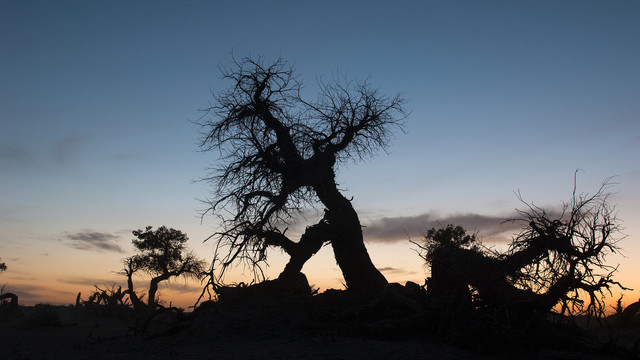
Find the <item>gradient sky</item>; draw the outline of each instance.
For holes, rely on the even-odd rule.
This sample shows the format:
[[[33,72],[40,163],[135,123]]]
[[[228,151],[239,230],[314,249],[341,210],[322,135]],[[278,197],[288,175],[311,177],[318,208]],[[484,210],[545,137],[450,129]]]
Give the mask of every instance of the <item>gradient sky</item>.
[[[1,1],[0,6],[0,256],[9,268],[0,277],[4,290],[17,293],[24,303],[72,303],[78,290],[86,297],[94,284],[123,283],[115,272],[121,268],[123,258],[132,254],[131,231],[149,225],[165,225],[186,231],[197,254],[210,261],[212,242],[201,243],[216,228],[215,218],[198,216],[209,188],[198,180],[215,159],[214,154],[197,152],[198,128],[191,123],[212,100],[211,94],[229,86],[219,76],[218,65],[240,56],[282,57],[293,63],[305,84],[305,96],[314,97],[316,80],[339,72],[356,79],[371,78],[371,83],[387,94],[403,93],[411,112],[404,133],[398,133],[390,152],[338,170],[338,181],[359,210],[373,261],[391,281],[424,281],[425,270],[408,239],[416,239],[429,227],[453,222],[479,232],[488,245],[503,244],[516,229],[500,223],[522,205],[514,193],[520,191],[526,201],[554,208],[571,197],[574,171],[578,168],[578,190],[593,193],[606,178],[615,175],[612,198],[628,237],[621,242],[625,257],[610,257],[612,264],[620,263],[619,280],[636,290],[625,294],[625,300],[640,298],[640,221],[640,2],[632,1],[186,1]],[[330,248],[324,248],[304,269],[312,283],[323,288],[342,286]],[[178,282],[161,293],[163,299],[185,306],[195,302],[199,284]],[[285,259],[274,250],[269,274],[277,277]],[[240,268],[229,280],[242,281]]]

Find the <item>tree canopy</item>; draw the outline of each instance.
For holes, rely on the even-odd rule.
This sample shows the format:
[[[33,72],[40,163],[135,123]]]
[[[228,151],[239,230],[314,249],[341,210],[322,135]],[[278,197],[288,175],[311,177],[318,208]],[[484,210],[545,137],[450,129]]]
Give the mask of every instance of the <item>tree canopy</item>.
[[[139,229],[132,232],[136,238],[131,241],[139,253],[125,259],[125,266],[123,272],[127,277],[128,283],[128,293],[135,307],[141,307],[141,302],[134,290],[132,277],[135,272],[142,271],[152,276],[149,289],[147,307],[152,308],[156,306],[156,296],[159,282],[178,276],[198,278],[202,276],[207,264],[202,260],[197,258],[186,246],[188,239],[187,235],[179,230],[162,226],[153,231],[151,226],[147,226],[144,231]]]

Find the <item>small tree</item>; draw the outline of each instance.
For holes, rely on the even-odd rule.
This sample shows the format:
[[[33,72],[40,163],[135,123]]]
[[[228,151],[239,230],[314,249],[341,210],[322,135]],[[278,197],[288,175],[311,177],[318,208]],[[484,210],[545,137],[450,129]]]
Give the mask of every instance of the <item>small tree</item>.
[[[418,246],[420,255],[430,267],[430,276],[426,281],[429,292],[434,297],[442,299],[451,304],[458,307],[460,303],[470,304],[472,300],[467,277],[461,271],[463,267],[451,265],[451,258],[456,256],[460,253],[464,253],[468,258],[479,257],[483,256],[475,234],[469,235],[463,227],[450,224],[443,228],[431,228],[427,232],[422,243],[412,241],[413,244]]]
[[[3,262],[1,263],[0,264],[0,271],[6,271],[7,269],[7,267],[5,263]]]
[[[206,268],[204,260],[199,259],[190,251],[186,247],[187,235],[179,230],[162,226],[153,231],[151,226],[147,226],[144,231],[139,229],[132,232],[138,238],[131,241],[139,253],[128,258],[124,262],[125,266],[121,273],[127,276],[128,293],[135,308],[141,308],[145,305],[135,292],[132,277],[135,272],[142,271],[152,276],[148,290],[146,308],[153,309],[157,306],[156,296],[159,283],[173,277],[200,278]]]
[[[479,251],[480,247],[477,242],[477,238],[475,234],[469,235],[463,227],[449,224],[446,227],[438,229],[434,228],[429,229],[425,235],[424,244],[412,242],[420,247],[423,252],[423,257],[430,263],[437,259],[439,252],[451,249],[463,248],[475,251]]]

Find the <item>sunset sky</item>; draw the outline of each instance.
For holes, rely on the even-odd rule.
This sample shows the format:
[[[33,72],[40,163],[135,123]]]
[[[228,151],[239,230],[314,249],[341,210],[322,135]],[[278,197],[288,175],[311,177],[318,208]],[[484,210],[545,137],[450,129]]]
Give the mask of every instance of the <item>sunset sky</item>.
[[[216,93],[230,84],[220,79],[218,65],[227,65],[232,56],[283,57],[293,64],[305,85],[303,96],[315,98],[316,81],[341,73],[352,79],[371,78],[371,84],[389,95],[403,94],[410,112],[404,132],[398,132],[388,154],[382,153],[362,163],[350,163],[338,170],[338,181],[359,212],[372,260],[391,282],[424,281],[425,269],[409,239],[417,240],[429,227],[454,223],[480,234],[487,246],[503,246],[518,229],[501,222],[523,206],[515,195],[519,191],[525,201],[554,209],[570,199],[576,168],[578,191],[594,193],[606,178],[614,176],[612,203],[616,205],[626,237],[620,243],[625,255],[609,257],[611,264],[620,264],[618,280],[635,290],[624,293],[626,301],[640,298],[640,113],[640,1],[158,1],[34,1],[0,0],[0,259],[9,267],[0,277],[5,292],[16,292],[23,303],[72,303],[79,290],[86,299],[95,284],[125,283],[117,273],[125,257],[133,254],[131,231],[148,225],[173,227],[188,233],[191,247],[203,258],[211,260],[213,241],[202,243],[218,225],[214,216],[199,217],[210,188],[197,180],[207,174],[206,168],[215,164],[215,154],[198,152],[198,127],[193,125]],[[311,283],[322,288],[341,288],[341,275],[327,246],[303,268]],[[200,284],[178,281],[161,290],[161,299],[186,307],[195,302]],[[268,274],[277,277],[286,259],[273,250]],[[226,280],[243,281],[240,268]]]

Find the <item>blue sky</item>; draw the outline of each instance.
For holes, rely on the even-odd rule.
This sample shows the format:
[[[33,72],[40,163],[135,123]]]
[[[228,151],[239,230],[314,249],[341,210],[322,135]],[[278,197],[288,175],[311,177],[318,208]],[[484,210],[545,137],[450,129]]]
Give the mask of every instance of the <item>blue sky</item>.
[[[211,243],[201,244],[216,224],[213,218],[199,219],[200,199],[209,195],[206,184],[193,182],[204,175],[216,157],[197,152],[198,128],[188,121],[197,120],[212,99],[211,94],[229,85],[220,79],[218,65],[227,63],[232,56],[262,56],[270,60],[281,56],[294,64],[305,85],[305,96],[315,97],[316,79],[330,79],[337,71],[355,79],[371,78],[371,83],[385,93],[404,95],[411,111],[404,133],[398,133],[389,153],[339,169],[338,181],[348,192],[369,229],[369,248],[374,261],[393,281],[423,279],[422,268],[406,237],[454,217],[487,235],[520,204],[513,192],[520,190],[527,201],[554,207],[571,195],[574,171],[579,168],[578,190],[593,192],[608,176],[615,176],[614,199],[628,237],[622,244],[628,258],[614,258],[621,263],[621,275],[640,288],[633,263],[640,255],[640,190],[640,3],[633,1],[399,1],[304,2],[296,1],[0,1],[0,7],[0,257],[9,265],[0,282],[23,292],[33,301],[75,299],[74,288],[90,288],[93,283],[117,278],[113,273],[130,252],[131,229],[167,225],[187,232],[200,255],[209,259]],[[339,274],[329,252],[324,251],[304,270],[313,274],[310,280],[326,287],[339,284]],[[384,239],[375,236],[382,223],[387,230]],[[469,214],[481,215],[485,221],[470,222]],[[276,255],[272,268],[276,276],[280,269]],[[64,296],[56,297],[54,288],[65,289]]]

